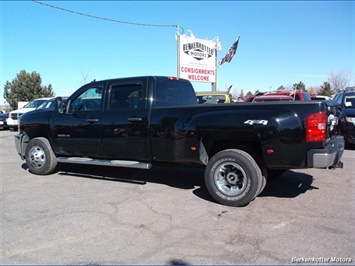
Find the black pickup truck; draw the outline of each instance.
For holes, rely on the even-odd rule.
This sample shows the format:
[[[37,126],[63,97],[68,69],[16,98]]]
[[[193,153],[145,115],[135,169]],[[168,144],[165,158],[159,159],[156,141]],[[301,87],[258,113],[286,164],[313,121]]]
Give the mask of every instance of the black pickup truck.
[[[20,117],[19,132],[15,136],[15,144],[18,153],[26,162],[30,172],[40,175],[47,175],[55,170],[57,163],[71,163],[149,169],[155,165],[170,164],[205,168],[205,182],[209,192],[218,203],[233,206],[244,206],[254,199],[263,189],[270,173],[291,169],[314,168],[331,168],[342,167],[341,159],[344,149],[344,137],[337,134],[336,102],[314,102],[237,103],[216,105],[199,105],[193,87],[189,81],[177,78],[157,76],[147,76],[95,81],[85,85],[72,94],[64,105],[60,97],[56,99],[54,108],[29,112]]]

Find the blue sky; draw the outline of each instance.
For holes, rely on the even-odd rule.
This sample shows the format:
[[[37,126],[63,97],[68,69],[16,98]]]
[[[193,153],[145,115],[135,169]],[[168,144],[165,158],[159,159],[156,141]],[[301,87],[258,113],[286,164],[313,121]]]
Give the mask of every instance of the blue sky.
[[[218,36],[223,48],[217,55],[218,61],[226,54],[235,40],[240,36],[238,50],[231,62],[221,65],[217,71],[217,88],[222,91],[232,84],[234,93],[262,90],[276,89],[280,86],[290,87],[295,83],[302,81],[308,87],[322,85],[328,78],[330,73],[346,71],[352,73],[355,79],[355,1],[182,1],[43,1],[45,3],[66,9],[108,19],[144,24],[171,25],[180,25],[186,34],[190,29],[196,38],[211,40]],[[52,8],[30,1],[1,1],[0,5],[1,25],[1,72],[0,103],[3,104],[3,89],[6,81],[12,81],[21,70],[29,72],[35,71],[42,76],[42,85],[52,84],[55,93],[62,96],[69,95],[86,82],[103,79],[141,75],[177,75],[177,44],[175,39],[176,27],[152,27],[113,22],[91,18]],[[211,90],[211,83],[193,83],[196,90]]]

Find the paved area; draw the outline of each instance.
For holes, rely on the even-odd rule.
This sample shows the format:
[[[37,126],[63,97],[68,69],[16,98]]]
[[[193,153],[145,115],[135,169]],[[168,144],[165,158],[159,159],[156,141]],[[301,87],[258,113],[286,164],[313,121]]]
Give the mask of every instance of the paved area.
[[[355,264],[355,150],[346,150],[343,159],[345,169],[329,170],[318,170],[312,169],[288,171],[281,177],[270,180],[263,193],[247,206],[242,208],[234,208],[216,204],[204,188],[202,171],[197,169],[159,168],[148,170],[139,170],[67,165],[60,166],[59,171],[49,176],[36,176],[29,173],[26,165],[16,153],[13,139],[14,131],[0,131],[1,219],[1,242],[0,264],[187,264],[247,264],[338,263]]]

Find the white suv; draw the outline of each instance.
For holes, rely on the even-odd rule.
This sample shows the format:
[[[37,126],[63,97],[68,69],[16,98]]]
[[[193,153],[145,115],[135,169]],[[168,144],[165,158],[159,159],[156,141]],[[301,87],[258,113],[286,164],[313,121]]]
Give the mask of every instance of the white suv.
[[[10,129],[17,130],[19,117],[23,114],[28,112],[34,110],[44,102],[52,98],[40,98],[30,102],[23,107],[17,110],[12,111],[9,113],[9,117],[6,121]]]

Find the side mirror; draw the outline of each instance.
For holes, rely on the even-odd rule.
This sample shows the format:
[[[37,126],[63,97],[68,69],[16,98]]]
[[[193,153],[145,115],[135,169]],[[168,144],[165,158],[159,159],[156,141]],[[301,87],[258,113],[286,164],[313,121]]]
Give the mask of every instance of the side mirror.
[[[55,109],[57,113],[63,113],[64,111],[64,104],[62,98],[63,97],[56,97],[55,100]]]

